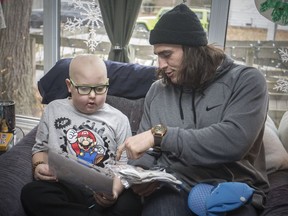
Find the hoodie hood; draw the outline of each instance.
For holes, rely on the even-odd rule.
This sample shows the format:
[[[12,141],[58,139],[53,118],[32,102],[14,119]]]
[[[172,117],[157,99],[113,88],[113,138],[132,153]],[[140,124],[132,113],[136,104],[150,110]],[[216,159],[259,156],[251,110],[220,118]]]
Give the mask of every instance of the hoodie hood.
[[[182,97],[183,93],[187,93],[192,95],[192,101],[191,101],[193,109],[192,110],[194,118],[194,124],[198,123],[197,122],[196,110],[195,103],[195,99],[196,93],[204,94],[205,89],[207,88],[217,80],[219,79],[232,69],[234,64],[233,65],[234,61],[229,56],[225,55],[225,57],[222,62],[220,66],[216,70],[214,79],[213,79],[205,84],[202,88],[198,89],[189,89],[180,87],[180,91],[181,91],[179,99],[179,103],[180,115],[181,120],[185,119],[184,118],[183,110],[181,100],[182,102]]]
[[[228,56],[226,54],[225,57],[219,67],[217,68],[214,79],[207,83],[206,87],[208,86],[220,78],[232,69],[235,65],[233,64],[234,62],[234,60]]]
[[[222,63],[221,64],[217,69],[216,71],[215,78],[216,79],[225,74],[233,68],[233,65],[236,66],[232,63],[234,63],[234,60],[230,57],[226,55],[225,54],[225,58],[224,58]]]

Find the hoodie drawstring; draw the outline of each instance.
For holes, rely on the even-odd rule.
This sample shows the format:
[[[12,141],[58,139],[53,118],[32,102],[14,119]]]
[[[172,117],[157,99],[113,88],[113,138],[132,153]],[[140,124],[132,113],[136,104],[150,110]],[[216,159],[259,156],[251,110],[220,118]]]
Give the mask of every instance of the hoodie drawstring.
[[[196,125],[196,121],[197,123],[196,116],[195,101],[195,90],[193,90],[192,95],[192,108],[194,120],[195,127]]]
[[[182,106],[181,100],[182,101],[183,88],[181,88],[179,100],[179,104],[180,114],[181,120],[184,120],[184,116]]]
[[[197,122],[196,116],[195,101],[195,90],[193,90],[192,93],[192,109],[194,120],[194,121],[195,126]],[[182,103],[180,102],[182,102],[183,88],[181,88],[179,100],[179,104],[180,114],[181,120],[184,120],[184,115],[182,107]]]

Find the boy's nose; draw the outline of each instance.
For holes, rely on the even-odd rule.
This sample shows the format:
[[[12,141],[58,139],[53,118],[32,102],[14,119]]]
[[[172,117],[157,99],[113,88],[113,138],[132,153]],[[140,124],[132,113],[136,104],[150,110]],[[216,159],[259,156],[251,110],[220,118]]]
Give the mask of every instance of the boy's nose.
[[[94,88],[90,91],[89,96],[90,97],[96,97],[96,89]]]

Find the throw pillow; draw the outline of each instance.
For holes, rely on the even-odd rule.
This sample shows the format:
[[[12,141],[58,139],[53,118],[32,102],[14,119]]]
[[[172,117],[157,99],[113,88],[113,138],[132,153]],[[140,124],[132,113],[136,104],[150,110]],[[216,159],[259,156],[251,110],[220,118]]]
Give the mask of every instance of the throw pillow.
[[[283,116],[280,122],[278,130],[279,136],[280,139],[283,145],[287,152],[288,152],[288,111],[286,111]]]
[[[266,169],[268,174],[272,173],[278,170],[288,169],[288,154],[283,146],[283,145],[280,140],[278,135],[278,131],[272,119],[268,116],[265,125],[265,130],[263,138],[264,148],[265,148],[266,164]]]

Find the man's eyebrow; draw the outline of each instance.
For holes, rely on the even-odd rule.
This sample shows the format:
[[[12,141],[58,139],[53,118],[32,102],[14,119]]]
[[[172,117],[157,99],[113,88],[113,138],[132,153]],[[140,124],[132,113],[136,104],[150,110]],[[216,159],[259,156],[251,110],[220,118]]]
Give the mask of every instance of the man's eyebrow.
[[[158,55],[158,53],[154,51],[154,54],[157,55]]]
[[[164,54],[171,51],[167,50],[163,50],[159,52],[157,53],[158,52],[154,52],[155,55],[159,55]]]

